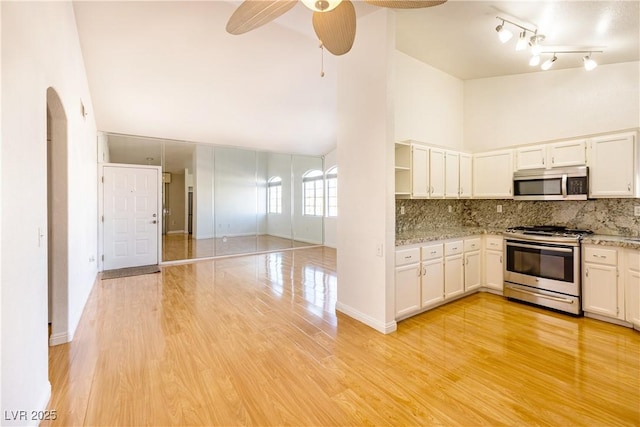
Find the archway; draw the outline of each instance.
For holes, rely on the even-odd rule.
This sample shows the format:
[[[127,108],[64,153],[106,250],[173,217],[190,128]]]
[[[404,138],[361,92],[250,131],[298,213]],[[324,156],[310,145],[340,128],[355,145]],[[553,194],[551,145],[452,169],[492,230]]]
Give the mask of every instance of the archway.
[[[68,332],[68,185],[68,144],[67,117],[60,98],[53,88],[47,88],[47,189],[48,223],[48,291],[49,323],[49,345],[61,344],[69,341]]]

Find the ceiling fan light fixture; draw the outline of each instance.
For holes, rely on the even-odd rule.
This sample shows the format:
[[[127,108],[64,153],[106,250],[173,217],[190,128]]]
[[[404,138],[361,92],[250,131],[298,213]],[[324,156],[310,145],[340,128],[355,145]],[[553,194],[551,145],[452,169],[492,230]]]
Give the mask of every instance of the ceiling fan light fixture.
[[[504,27],[504,20],[501,25],[500,23],[496,28],[497,33],[498,33],[499,40],[503,43],[505,43],[511,39],[513,35],[510,31],[505,28]]]
[[[332,10],[336,8],[340,4],[342,0],[301,0],[304,5],[308,8],[315,12],[327,12]]]
[[[584,68],[586,71],[590,71],[594,69],[598,66],[597,62],[591,58],[591,53],[583,58],[583,64]]]

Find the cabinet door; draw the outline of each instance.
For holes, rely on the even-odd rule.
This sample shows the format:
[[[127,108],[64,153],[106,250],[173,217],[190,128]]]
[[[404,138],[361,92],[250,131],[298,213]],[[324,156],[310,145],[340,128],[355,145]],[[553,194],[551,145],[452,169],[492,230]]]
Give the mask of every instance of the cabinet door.
[[[632,323],[635,327],[640,329],[640,250],[627,249],[626,253],[627,263],[626,262],[625,287],[625,317],[628,322]]]
[[[460,153],[459,160],[459,182],[460,188],[459,193],[459,197],[464,198],[470,198],[472,190],[472,156],[468,154]]]
[[[443,258],[438,258],[440,259],[431,260],[427,262],[423,262],[422,267],[421,289],[422,291],[422,308],[427,307],[444,300],[444,267]]]
[[[498,151],[500,152],[481,153],[473,156],[473,196],[477,198],[512,198],[513,174],[512,151]]]
[[[396,317],[403,317],[419,310],[420,306],[420,283],[421,271],[420,264],[411,264],[406,266],[396,267],[395,274],[395,297]]]
[[[412,197],[421,198],[427,198],[429,195],[429,149],[418,145],[413,145],[412,148],[411,167],[412,185],[411,189]]]
[[[450,256],[445,258],[445,299],[451,298],[464,293],[464,283],[463,260],[463,254]]]
[[[430,183],[431,187],[430,198],[444,198],[445,192],[445,151],[443,150],[431,148],[430,151]]]
[[[503,289],[503,276],[504,272],[503,267],[503,251],[486,250],[486,254],[485,287],[502,291]]]
[[[516,170],[536,169],[545,168],[546,166],[545,162],[546,156],[546,146],[533,146],[529,147],[516,148]]]
[[[626,283],[625,304],[625,317],[627,321],[633,324],[636,328],[640,328],[640,271],[636,271],[629,269],[626,274],[625,283]]]
[[[618,318],[620,313],[618,302],[618,291],[617,268],[616,266],[594,264],[590,263],[584,263],[583,284],[583,310],[589,312],[615,318]]]
[[[634,169],[635,150],[634,152],[635,139],[633,134],[622,134],[603,137],[593,138],[590,145],[591,149],[590,164],[590,197],[630,197],[634,195],[635,174]]]
[[[458,198],[460,186],[459,185],[459,154],[455,152],[446,152],[445,159],[445,197],[450,198]]]
[[[547,164],[552,167],[582,166],[586,165],[586,140],[578,140],[576,141],[570,141],[550,144],[548,148],[548,160]]]
[[[474,251],[465,253],[464,258],[464,284],[465,282],[464,290],[468,291],[482,287],[481,286],[481,278],[480,257],[481,259],[480,251]]]

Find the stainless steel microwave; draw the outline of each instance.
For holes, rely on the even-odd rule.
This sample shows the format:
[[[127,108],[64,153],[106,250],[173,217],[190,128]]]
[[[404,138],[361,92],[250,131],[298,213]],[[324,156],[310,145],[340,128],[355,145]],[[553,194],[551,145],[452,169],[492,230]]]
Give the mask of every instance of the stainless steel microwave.
[[[585,165],[580,167],[545,169],[540,169],[516,171],[513,177],[514,199],[517,200],[587,200],[588,192],[588,169]]]

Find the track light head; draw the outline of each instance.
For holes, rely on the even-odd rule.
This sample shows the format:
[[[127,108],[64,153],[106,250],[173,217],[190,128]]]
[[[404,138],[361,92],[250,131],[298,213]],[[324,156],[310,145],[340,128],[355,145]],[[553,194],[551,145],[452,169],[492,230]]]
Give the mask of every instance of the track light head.
[[[557,58],[556,54],[554,53],[553,57],[547,60],[541,65],[541,69],[545,71],[549,70],[553,65],[556,62]]]
[[[527,48],[528,41],[526,37],[526,30],[521,32],[515,48],[516,51],[521,51]]]
[[[590,71],[594,69],[598,66],[597,62],[595,60],[591,59],[591,53],[588,55],[583,57],[583,65],[586,71]]]
[[[539,65],[540,61],[540,56],[538,55],[534,55],[530,58],[529,65],[531,66],[535,66]]]
[[[530,47],[531,45],[531,51],[533,56],[539,56],[542,51],[543,47],[540,43],[545,40],[545,36],[543,35],[534,34],[530,39],[529,44]]]
[[[504,27],[504,22],[506,21],[502,21],[502,23],[497,26],[496,30],[498,33],[499,40],[503,43],[505,43],[511,39],[513,35],[510,31],[505,28]]]

